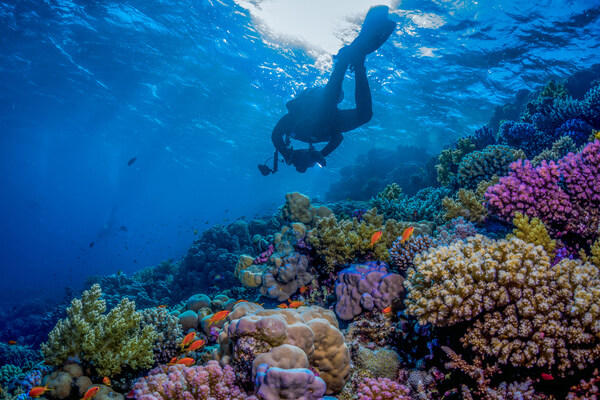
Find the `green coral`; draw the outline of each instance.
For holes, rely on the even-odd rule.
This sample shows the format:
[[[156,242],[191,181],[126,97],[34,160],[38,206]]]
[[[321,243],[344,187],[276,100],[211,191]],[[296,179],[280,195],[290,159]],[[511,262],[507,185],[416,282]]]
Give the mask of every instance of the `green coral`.
[[[489,186],[496,184],[499,180],[498,176],[494,175],[490,180],[486,180],[479,182],[475,191],[462,188],[452,197],[447,196],[441,201],[446,211],[444,218],[448,221],[459,217],[463,217],[468,220],[475,223],[481,223],[487,218],[488,212],[484,204],[484,194]]]
[[[460,138],[457,142],[454,148],[446,149],[442,150],[438,158],[438,162],[435,166],[437,173],[437,179],[442,185],[449,186],[456,186],[456,175],[458,171],[458,167],[463,158],[468,154],[476,150],[476,143],[470,138]]]
[[[122,299],[120,303],[106,315],[106,302],[101,298],[102,294],[100,286],[96,283],[89,291],[84,291],[81,299],[74,299],[67,311],[68,317],[59,321],[49,335],[49,340],[42,345],[42,351],[47,362],[53,365],[59,365],[65,362],[70,357],[79,357],[82,361],[92,363],[100,376],[113,376],[120,373],[124,366],[135,370],[150,367],[154,362],[153,348],[157,335],[152,325],[141,327],[142,313],[135,311],[135,303],[126,298]]]
[[[459,184],[463,187],[469,189],[475,189],[480,181],[491,179],[494,175],[503,176],[508,174],[510,164],[518,159],[526,159],[525,152],[503,145],[491,145],[480,151],[476,151],[464,157],[459,166],[457,175]]]
[[[432,224],[425,222],[416,223],[400,222],[390,218],[383,224],[383,216],[377,214],[377,209],[373,208],[366,212],[360,221],[355,218],[348,220],[339,220],[333,215],[322,218],[317,222],[316,227],[309,231],[307,235],[308,242],[314,249],[329,270],[333,270],[336,265],[346,264],[371,253],[376,260],[389,261],[389,256],[388,250],[392,245],[395,239],[403,233],[404,229],[410,226],[415,226],[414,235],[431,233]],[[371,248],[370,244],[373,234],[378,231],[383,231],[380,238]]]
[[[564,136],[553,142],[551,149],[545,149],[532,159],[532,163],[535,167],[540,164],[545,160],[548,161],[552,160],[556,161],[564,157],[570,152],[577,152],[578,150],[577,146],[570,136]]]
[[[355,364],[358,369],[369,373],[370,377],[377,378],[381,378],[396,379],[400,368],[400,358],[397,352],[391,349],[382,348],[375,351],[364,347],[359,347],[356,357]]]

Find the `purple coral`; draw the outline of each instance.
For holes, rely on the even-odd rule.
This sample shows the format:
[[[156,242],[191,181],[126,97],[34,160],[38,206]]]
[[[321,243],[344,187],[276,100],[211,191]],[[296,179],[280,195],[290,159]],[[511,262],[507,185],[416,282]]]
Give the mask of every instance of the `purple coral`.
[[[367,378],[359,384],[358,393],[358,400],[411,400],[411,396],[409,394],[409,389],[402,385],[387,378],[381,378],[375,379]]]
[[[175,365],[167,368],[159,367],[152,370],[147,377],[139,380],[135,385],[133,391],[136,400],[257,400],[256,396],[249,396],[235,385],[235,373],[229,365],[222,369],[217,361],[211,360],[204,366],[186,367],[182,365]]]
[[[597,238],[600,219],[600,151],[600,141],[596,140],[585,147],[581,152],[574,154],[570,153],[556,163],[543,161],[540,166],[535,167],[528,161],[520,160],[510,165],[510,175],[500,179],[499,183],[488,188],[485,196],[489,210],[507,221],[511,221],[517,211],[532,217],[541,218],[553,236],[563,239],[567,243],[575,246],[581,241],[590,244]]]
[[[261,364],[257,369],[255,383],[258,389],[257,394],[264,400],[294,399],[299,400],[318,400],[322,398],[326,390],[326,385],[323,379],[316,376],[311,370],[303,368],[285,369],[275,367],[271,367],[267,364]]]
[[[361,265],[354,264],[339,273],[335,288],[336,294],[338,300],[335,310],[338,317],[345,320],[349,320],[360,314],[363,309],[370,310],[375,306],[381,310],[390,305],[393,300],[401,295],[403,291],[403,279],[400,275],[388,272],[387,264],[383,263],[369,262]]]

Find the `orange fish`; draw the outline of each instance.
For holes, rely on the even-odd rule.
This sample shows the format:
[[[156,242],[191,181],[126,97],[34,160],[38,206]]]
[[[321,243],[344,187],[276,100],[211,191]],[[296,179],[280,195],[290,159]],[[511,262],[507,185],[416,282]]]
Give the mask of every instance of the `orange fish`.
[[[306,292],[308,288],[306,287],[308,286],[304,286],[299,289],[300,293],[302,293],[302,294]]]
[[[414,229],[414,227],[409,227],[405,229],[402,235],[402,239],[400,243],[402,244],[403,243],[410,239],[411,235],[412,236]]]
[[[541,373],[541,378],[544,380],[552,380],[555,378],[551,375],[546,373]]]
[[[48,388],[48,385],[44,386],[37,386],[32,388],[29,393],[29,397],[36,398],[37,398],[47,392],[53,390]]]
[[[369,246],[369,248],[373,248],[374,244],[381,238],[383,232],[381,231],[377,231],[372,235],[371,240]]]
[[[392,307],[390,306],[387,307],[382,310],[383,315],[384,314],[388,314],[391,313],[392,309]]]
[[[241,299],[239,300],[234,303],[234,305],[244,302],[248,302],[248,300]]]
[[[86,400],[90,399],[96,395],[100,388],[97,386],[93,386],[86,391],[82,399],[80,400]]]
[[[196,336],[196,332],[195,331],[190,333],[185,336],[181,343],[181,348],[182,350],[186,347],[194,340]]]
[[[111,379],[110,381],[109,377],[105,376],[103,379],[103,384],[105,384],[107,386],[111,386]]]
[[[226,310],[222,310],[214,314],[209,320],[208,328],[209,327],[213,324],[213,323],[222,321],[228,316],[230,312]]]
[[[166,305],[161,305],[157,306],[157,308],[165,308],[168,306]]]
[[[193,358],[185,357],[187,358],[183,358],[177,361],[175,364],[181,364],[186,366],[189,367],[195,363],[195,361]]]
[[[277,306],[277,307],[281,309],[285,309],[288,308],[287,304],[283,303],[281,303],[281,304]]]
[[[12,346],[12,345],[16,345],[17,343],[17,342],[13,340],[9,340],[11,341],[8,341],[8,344]]]
[[[203,340],[198,340],[194,342],[188,347],[187,352],[191,352],[199,349],[205,345],[205,341]]]
[[[298,308],[304,305],[304,303],[300,301],[291,301],[289,298],[288,301],[290,304],[287,306],[290,308]]]
[[[175,364],[177,361],[177,357],[173,357],[169,363],[167,364],[170,366],[175,365]]]

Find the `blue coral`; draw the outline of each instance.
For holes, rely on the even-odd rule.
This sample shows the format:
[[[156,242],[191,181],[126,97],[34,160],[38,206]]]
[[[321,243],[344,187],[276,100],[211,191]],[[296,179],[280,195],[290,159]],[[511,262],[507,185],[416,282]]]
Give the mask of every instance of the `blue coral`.
[[[579,146],[587,142],[594,128],[586,122],[580,119],[571,119],[562,124],[556,131],[555,137],[568,136]]]
[[[600,129],[600,84],[598,84],[595,86],[586,93],[583,103],[583,111],[584,117],[588,123],[596,129]]]
[[[424,220],[442,223],[444,211],[442,203],[442,199],[451,194],[451,190],[445,187],[440,187],[436,188],[428,187],[420,190],[414,197],[409,197],[403,194],[393,199],[388,199],[380,197],[372,198],[371,205],[377,208],[379,214],[383,215],[385,219],[393,219],[401,221],[413,221],[415,222]]]
[[[548,135],[544,132],[537,129],[535,125],[523,122],[505,121],[500,128],[498,140],[499,143],[524,150],[527,156],[532,157],[536,155],[544,149],[552,145],[555,138],[554,136]]]

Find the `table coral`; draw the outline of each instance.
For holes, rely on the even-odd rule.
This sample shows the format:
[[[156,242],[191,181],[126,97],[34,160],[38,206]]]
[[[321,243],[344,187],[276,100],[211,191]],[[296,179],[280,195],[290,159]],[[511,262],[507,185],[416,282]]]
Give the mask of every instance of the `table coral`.
[[[508,221],[512,220],[517,211],[532,217],[537,217],[544,222],[551,235],[562,239],[571,245],[576,245],[580,242],[590,244],[598,237],[600,217],[600,148],[600,140],[587,144],[581,152],[568,155],[557,162],[544,162],[536,168],[528,161],[519,160],[511,165],[510,175],[500,179],[499,183],[489,188],[485,195],[489,210]]]
[[[150,374],[136,383],[133,390],[136,400],[186,400],[190,399],[203,400],[256,400],[256,396],[249,396],[235,385],[235,373],[230,366],[221,367],[217,361],[209,361],[205,366],[198,366],[188,367],[181,365],[176,365],[165,368],[161,367],[153,369]]]
[[[103,376],[112,376],[121,372],[123,367],[134,369],[150,367],[154,362],[153,348],[157,335],[152,325],[141,326],[142,314],[135,310],[135,304],[126,298],[122,299],[118,306],[111,310],[108,314],[104,314],[106,308],[105,303],[101,298],[102,293],[99,285],[93,285],[91,289],[84,292],[81,299],[74,299],[67,311],[68,317],[59,321],[49,336],[49,340],[42,345],[42,351],[47,362],[53,365],[59,365],[63,363],[70,357],[80,357],[83,361],[93,363],[99,374]]]
[[[355,264],[340,271],[336,282],[335,289],[337,300],[335,310],[338,317],[345,320],[349,320],[360,314],[364,310],[371,310],[375,307],[381,311],[390,305],[393,300],[401,296],[403,292],[403,277],[397,274],[388,272],[388,266],[384,263],[369,262],[361,265]]]
[[[463,345],[470,347],[478,354],[492,356],[500,362],[525,367],[550,367],[562,372],[576,368],[582,369],[600,357],[600,328],[596,322],[600,314],[600,271],[594,265],[576,260],[564,259],[552,268],[548,254],[542,248],[515,238],[495,241],[478,235],[463,242],[431,249],[415,259],[415,268],[409,271],[405,285],[409,291],[406,302],[408,313],[417,317],[421,323],[431,323],[437,326],[448,326],[469,320],[465,335],[461,339]]]

